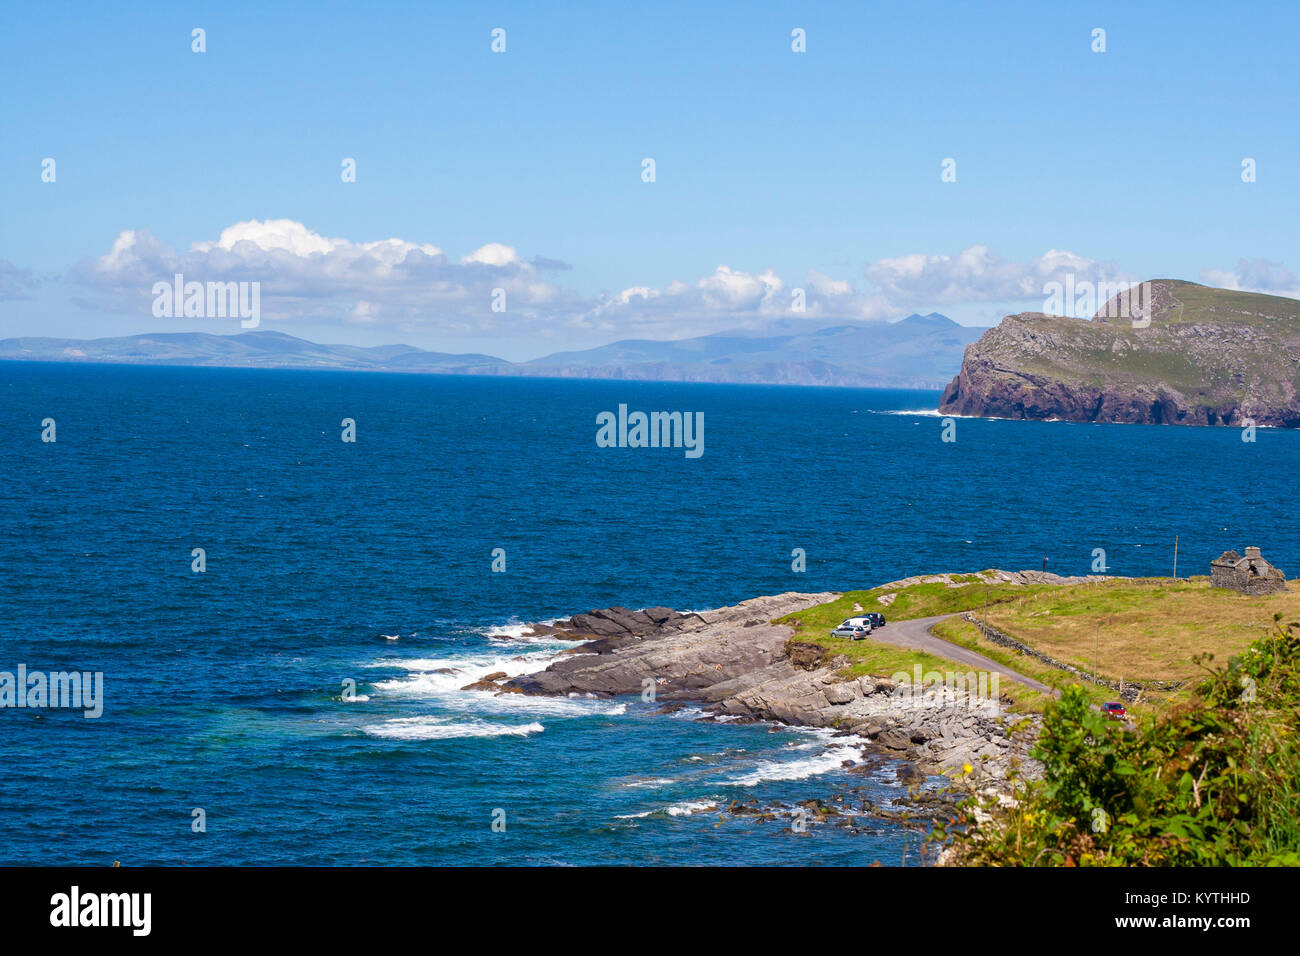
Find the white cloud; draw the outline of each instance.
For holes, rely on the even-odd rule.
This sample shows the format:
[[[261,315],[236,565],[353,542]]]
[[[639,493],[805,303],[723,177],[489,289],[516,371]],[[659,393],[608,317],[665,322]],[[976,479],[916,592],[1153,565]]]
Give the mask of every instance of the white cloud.
[[[984,246],[973,246],[952,256],[916,254],[878,260],[865,266],[866,283],[859,288],[849,281],[810,269],[801,284],[791,287],[771,270],[753,274],[721,264],[713,273],[692,283],[675,281],[660,289],[637,285],[605,297],[570,323],[573,327],[607,333],[651,337],[678,337],[736,328],[758,328],[776,319],[821,319],[829,321],[867,321],[897,318],[910,312],[981,303],[1042,302],[1045,283],[1073,274],[1076,281],[1132,281],[1113,266],[1055,248],[1028,262],[1008,262]],[[796,288],[804,290],[805,312],[792,312],[793,294]]]
[[[586,311],[569,321],[570,328],[598,331],[613,335],[657,338],[684,337],[751,325],[790,310],[790,295],[783,292],[784,282],[770,270],[755,274],[720,264],[713,273],[690,283],[675,279],[660,289],[644,286],[629,287],[611,295],[600,296]]]
[[[1293,298],[1300,298],[1300,279],[1282,264],[1270,260],[1260,259],[1248,260],[1240,259],[1235,270],[1204,269],[1199,276],[1204,283],[1226,289],[1264,293]]]
[[[373,303],[365,301],[358,301],[353,308],[349,316],[348,320],[353,323],[358,324],[373,324],[378,321],[379,307]]]
[[[438,245],[395,238],[366,242],[327,237],[292,219],[240,221],[222,230],[217,239],[194,242],[187,252],[174,250],[146,230],[123,230],[103,256],[80,265],[73,275],[93,292],[92,306],[148,316],[152,285],[182,272],[188,281],[260,281],[262,313],[265,322],[336,323],[434,335],[451,339],[491,339],[506,334],[523,338],[595,342],[627,337],[678,338],[733,329],[759,329],[781,320],[868,321],[954,306],[1042,300],[1044,284],[1072,272],[1077,280],[1129,280],[1110,265],[1055,248],[1028,262],[1010,262],[978,244],[953,255],[914,254],[881,259],[866,265],[859,283],[810,269],[799,283],[785,280],[773,270],[749,271],[723,264],[701,277],[672,280],[660,286],[636,285],[590,298],[548,281],[544,274],[568,268],[564,263],[538,256],[526,261],[513,245],[490,241],[452,260]],[[492,312],[495,291],[505,289],[506,312]],[[802,292],[804,311],[793,311],[796,289]],[[1245,272],[1277,279],[1274,272],[1253,267]]]
[[[691,283],[676,281],[660,289],[637,285],[605,298],[570,324],[611,334],[674,337],[737,328],[757,328],[776,318],[864,321],[891,319],[916,311],[982,303],[1042,302],[1045,284],[1073,273],[1075,281],[1132,281],[1135,277],[1122,274],[1116,267],[1063,250],[1052,249],[1028,262],[1009,262],[979,244],[953,255],[915,254],[877,260],[863,269],[868,281],[860,289],[847,280],[809,269],[802,284],[791,288],[771,270],[753,274],[722,265],[712,274]],[[801,314],[791,311],[794,288],[804,289],[806,310]]]
[[[568,323],[571,328],[625,337],[679,338],[727,330],[761,328],[781,319],[873,320],[896,316],[877,295],[857,292],[850,283],[811,270],[801,285],[790,285],[769,269],[754,274],[722,264],[710,274],[691,282],[673,280],[661,288],[634,286],[600,298]],[[805,307],[801,314],[793,311],[795,289],[803,290]]]
[[[854,291],[851,284],[845,280],[837,280],[816,270],[809,270],[805,283],[808,288],[817,293],[829,297],[851,295]]]
[[[586,306],[577,296],[540,278],[536,266],[521,260],[513,247],[497,243],[484,244],[453,263],[438,246],[395,238],[361,243],[323,236],[294,220],[241,221],[224,229],[216,240],[195,242],[187,252],[177,252],[145,230],[123,230],[104,256],[80,265],[75,277],[97,293],[97,307],[129,312],[147,310],[153,284],[182,272],[189,281],[260,281],[263,314],[267,320],[335,320],[413,330],[434,330],[468,335],[490,333],[494,328],[523,329],[552,323]],[[506,312],[492,312],[493,290],[506,290]],[[549,267],[564,264],[545,259]]]
[[[514,247],[497,243],[489,243],[462,257],[461,262],[466,264],[473,263],[479,263],[496,266],[504,266],[517,263],[521,261]]]
[[[1097,261],[1062,250],[1050,250],[1038,258],[1023,262],[1008,261],[992,252],[987,246],[975,245],[953,256],[916,254],[878,260],[866,267],[865,274],[886,300],[904,311],[982,302],[1005,302],[1041,299],[1044,295],[1044,284],[1053,281],[1062,281],[1071,273],[1076,281],[1102,282],[1132,281],[1139,277],[1122,274],[1114,265]]]
[[[713,275],[699,280],[696,285],[705,299],[722,307],[736,306],[756,308],[761,311],[771,305],[780,293],[783,283],[770,269],[755,275],[732,269],[725,265],[719,265]]]
[[[328,239],[311,231],[301,223],[285,219],[260,221],[252,220],[235,224],[224,229],[216,242],[196,242],[193,247],[196,252],[209,252],[216,248],[231,251],[239,242],[249,242],[261,250],[283,250],[297,256],[304,257],[314,254],[328,254],[337,250],[352,248],[353,244],[345,240]],[[428,247],[430,254],[437,254],[440,250]]]

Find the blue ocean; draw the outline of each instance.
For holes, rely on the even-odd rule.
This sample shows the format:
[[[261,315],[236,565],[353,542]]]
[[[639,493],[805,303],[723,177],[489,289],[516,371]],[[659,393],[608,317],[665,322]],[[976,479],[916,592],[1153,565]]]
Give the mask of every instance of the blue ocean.
[[[853,740],[786,728],[705,721],[693,707],[669,714],[639,700],[500,698],[459,689],[489,672],[538,670],[566,646],[523,637],[527,624],[612,605],[706,609],[773,592],[856,589],[919,573],[1000,567],[1089,574],[1101,548],[1110,574],[1171,574],[1177,535],[1180,574],[1203,573],[1221,550],[1255,544],[1288,573],[1300,569],[1300,521],[1293,503],[1300,433],[1262,429],[1247,443],[1239,430],[958,419],[947,442],[932,392],[11,363],[0,364],[0,670],[103,672],[103,716],[58,709],[0,709],[0,864],[251,865],[917,864],[922,834],[886,820],[794,833],[788,823],[702,809],[755,799],[764,805],[837,798],[893,806],[907,793],[893,766],[852,774]],[[601,448],[595,443],[597,414],[619,408],[704,413],[704,455],[692,460],[679,448]],[[806,572],[792,571],[793,549],[805,550]],[[45,419],[55,420],[56,441],[41,441]],[[355,442],[342,441],[343,419],[355,421]],[[505,571],[492,571],[494,549],[504,552]]]

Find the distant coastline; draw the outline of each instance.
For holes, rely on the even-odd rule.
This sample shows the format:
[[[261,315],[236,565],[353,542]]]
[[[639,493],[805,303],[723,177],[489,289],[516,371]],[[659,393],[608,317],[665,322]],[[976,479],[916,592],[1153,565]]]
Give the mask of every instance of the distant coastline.
[[[558,353],[516,363],[490,354],[435,352],[407,345],[361,346],[319,344],[277,331],[260,330],[233,334],[194,332],[163,332],[86,340],[45,337],[0,339],[0,360],[193,367],[313,369],[545,378],[940,390],[959,367],[963,350],[983,330],[959,325],[942,315],[907,316],[898,322],[852,323],[823,328],[805,322],[780,324],[769,333],[732,332],[672,341],[626,340],[583,351]]]

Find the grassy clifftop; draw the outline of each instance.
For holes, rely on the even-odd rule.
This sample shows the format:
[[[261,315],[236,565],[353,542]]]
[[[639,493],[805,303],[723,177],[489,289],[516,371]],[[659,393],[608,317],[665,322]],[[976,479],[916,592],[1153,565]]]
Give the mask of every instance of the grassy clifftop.
[[[1275,615],[1300,621],[1300,585],[1275,595],[1252,597],[1210,586],[1209,578],[1116,578],[1068,583],[1012,583],[988,577],[994,572],[981,572],[848,592],[837,599],[782,619],[795,627],[795,640],[819,645],[831,656],[847,656],[852,674],[885,675],[920,664],[929,671],[950,668],[951,664],[931,654],[899,648],[869,639],[855,641],[828,635],[845,618],[868,611],[881,611],[891,621],[970,611],[998,630],[1055,659],[1116,682],[1187,682],[1186,689],[1144,692],[1136,711],[1155,713],[1189,698],[1193,681],[1207,672],[1191,658],[1209,654],[1220,665],[1272,630]],[[937,636],[980,653],[1008,667],[1060,690],[1080,684],[1079,677],[987,640],[975,626],[954,617],[933,629]],[[1081,692],[1094,703],[1116,698],[1114,690],[1085,683]],[[1011,688],[1017,701],[1039,710],[1046,699]]]
[[[1257,598],[1210,586],[1208,576],[1185,579],[1114,579],[1093,584],[1064,587],[993,605],[988,612],[989,624],[1056,658],[1092,672],[1095,658],[1101,676],[1130,680],[1184,680],[1204,673],[1189,661],[1193,654],[1209,652],[1222,659],[1242,652],[1251,642],[1272,631],[1274,614],[1281,613],[1289,619],[1300,619],[1300,589]]]
[[[1300,427],[1300,300],[1215,288],[1177,280],[1159,279],[1147,283],[1146,310],[1139,321],[1105,317],[1127,312],[1127,308],[1102,308],[1092,320],[1032,313],[1009,316],[967,349],[961,370],[943,393],[939,410],[946,413],[1011,418],[1175,424],[1240,425],[1248,418],[1261,425]]]

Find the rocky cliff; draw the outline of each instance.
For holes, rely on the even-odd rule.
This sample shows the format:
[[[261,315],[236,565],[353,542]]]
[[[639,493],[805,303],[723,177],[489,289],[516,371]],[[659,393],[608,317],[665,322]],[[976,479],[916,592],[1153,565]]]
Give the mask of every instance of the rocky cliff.
[[[611,696],[641,694],[651,686],[655,700],[669,706],[689,702],[701,703],[714,716],[834,729],[861,738],[873,753],[907,758],[923,772],[960,772],[965,764],[978,769],[977,776],[1003,780],[1013,763],[1031,776],[1037,769],[1027,754],[1037,728],[1019,717],[988,711],[960,694],[900,695],[892,680],[882,676],[846,678],[847,659],[830,659],[819,645],[793,640],[793,628],[773,620],[839,597],[833,593],[791,593],[750,599],[734,606],[683,614],[659,607],[636,612],[625,608],[603,609],[535,629],[536,634],[587,641],[543,671],[510,679],[502,672],[465,688],[502,693]]]
[[[1300,427],[1300,301],[1274,296],[1218,289],[1175,280],[1151,280],[1133,300],[1142,302],[1139,309],[1113,298],[1090,320],[1028,312],[1009,316],[966,349],[961,370],[943,392],[938,409],[941,413],[1019,419],[1060,419],[1076,421],[1241,426],[1252,420],[1256,425]]]

